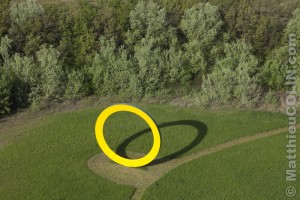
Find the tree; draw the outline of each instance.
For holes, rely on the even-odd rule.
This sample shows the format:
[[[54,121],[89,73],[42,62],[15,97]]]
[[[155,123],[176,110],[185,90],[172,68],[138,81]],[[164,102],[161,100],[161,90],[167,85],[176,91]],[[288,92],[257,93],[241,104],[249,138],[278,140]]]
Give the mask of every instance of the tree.
[[[101,36],[99,43],[100,48],[100,52],[95,55],[93,59],[92,64],[90,71],[92,75],[92,80],[94,88],[97,94],[103,95],[114,96],[118,96],[130,97],[134,95],[130,90],[132,85],[130,85],[131,77],[134,77],[135,72],[133,70],[133,63],[128,56],[128,51],[122,46],[118,48],[114,39],[107,39]]]
[[[297,46],[300,46],[300,8],[298,8],[293,12],[293,16],[288,23],[284,31],[284,40],[285,40],[290,37],[288,36],[291,34],[296,34],[296,38],[295,39],[297,43]]]
[[[66,87],[65,95],[63,96],[67,99],[72,100],[78,100],[90,94],[91,91],[90,86],[90,82],[87,71],[83,68],[83,69],[76,71],[74,70],[67,74],[67,79],[68,79]]]
[[[12,38],[14,38],[14,48],[16,52],[23,53],[25,52],[29,55],[33,55],[37,51],[39,47],[42,43],[42,38],[38,35],[41,33],[42,25],[42,19],[40,18],[44,13],[44,8],[39,4],[38,4],[36,0],[26,0],[28,1],[17,3],[12,3],[10,8],[11,26],[9,31]]]
[[[237,31],[237,36],[239,39],[243,39],[249,44],[253,44],[254,40],[255,30],[256,32],[258,21],[258,14],[252,5],[246,0],[241,0],[238,7],[238,12],[237,16],[236,23],[235,27]]]
[[[26,106],[28,103],[28,97],[30,90],[30,81],[33,70],[34,61],[32,57],[28,57],[24,56],[22,57],[16,52],[12,57],[9,52],[11,40],[6,36],[1,39],[0,52],[2,56],[3,60],[3,67],[2,71],[4,78],[2,77],[3,84],[5,83],[8,88],[10,96],[9,95],[10,109],[15,109]]]
[[[60,53],[56,49],[51,46],[47,47],[44,44],[37,53],[37,65],[35,66],[34,73],[31,77],[31,92],[30,96],[34,106],[40,107],[41,106],[49,101],[60,101],[65,89],[65,74],[62,68],[61,62],[59,59]]]
[[[1,38],[0,49],[0,57],[1,55],[3,61],[1,62],[0,63],[0,115],[7,114],[10,112],[11,108],[11,80],[8,74],[3,65],[8,62],[10,56],[9,53],[10,45],[11,41],[7,36]]]
[[[0,54],[4,63],[8,62],[8,61],[10,57],[10,50],[12,41],[9,37],[8,39],[8,36],[4,36],[6,37],[2,37],[0,43]]]
[[[221,27],[223,23],[217,7],[212,5],[208,3],[204,4],[201,3],[194,7],[186,10],[181,20],[180,27],[186,36],[188,41],[184,45],[187,57],[190,62],[190,73],[194,75],[194,76],[202,72],[207,73],[209,64],[212,64],[209,58],[209,53],[212,49],[217,38],[220,33]]]
[[[253,48],[254,48],[257,55],[263,55],[263,57],[269,47],[269,35],[271,35],[267,32],[269,31],[271,27],[269,27],[270,21],[268,17],[262,16],[259,20],[257,29],[256,29],[253,41]]]
[[[10,25],[9,22],[10,24],[9,8],[11,1],[12,0],[1,0],[0,15],[0,35],[4,35],[8,34],[8,30]]]
[[[115,31],[115,35],[116,41],[118,44],[122,43],[126,36],[126,33],[129,28],[130,24],[129,23],[130,12],[132,11],[134,7],[137,3],[137,0],[110,0],[108,1],[109,7],[110,7],[112,12],[112,16],[115,22],[115,28],[114,26]]]
[[[285,84],[283,83],[287,80],[284,78],[286,78],[285,74],[288,67],[288,45],[285,45],[285,46],[278,48],[274,50],[269,54],[265,63],[262,70],[263,76],[262,81],[272,90],[280,91],[281,90],[285,88]]]
[[[159,5],[151,1],[149,2],[139,2],[130,15],[130,28],[127,34],[127,43],[130,47],[135,57],[133,57],[135,65],[136,83],[135,85],[139,86],[140,94],[142,96],[147,95],[151,96],[160,91],[167,89],[167,85],[171,83],[170,74],[171,66],[168,65],[171,53],[175,53],[175,49],[171,50],[172,45],[176,45],[177,41],[175,33],[173,28],[168,25],[166,18],[166,10],[159,7]],[[175,70],[178,66],[172,66]]]
[[[146,3],[144,2],[139,2],[136,6],[134,10],[130,14],[130,28],[127,34],[127,44],[135,46],[134,45],[143,40],[151,39],[151,45],[156,46],[163,46],[168,44],[168,40],[166,40],[168,36],[169,32],[167,23],[166,18],[166,10],[160,8],[158,4],[157,4],[152,1]]]
[[[0,116],[6,114],[8,114],[11,110],[11,82],[7,76],[7,74],[5,74],[3,69],[1,65],[0,68]]]
[[[269,55],[263,67],[263,81],[270,89],[279,91],[285,89],[286,87],[285,83],[286,79],[286,72],[289,68],[289,58],[288,60],[289,52],[289,42],[290,34],[296,34],[295,43],[296,41],[296,46],[300,46],[299,39],[300,41],[300,20],[299,22],[300,16],[300,9],[296,9],[293,13],[293,18],[289,22],[287,26],[284,31],[283,41],[281,42],[281,46],[273,50]],[[299,63],[300,57],[298,54],[297,59],[297,63]],[[299,77],[299,72],[298,75]],[[299,80],[298,83],[299,85]]]
[[[226,105],[247,107],[255,105],[260,97],[260,90],[258,84],[258,80],[257,69],[258,61],[256,57],[251,53],[251,48],[243,41],[240,40],[235,43],[226,44],[224,49],[225,57],[218,60],[215,65],[211,74],[206,77],[202,85],[202,90],[199,97],[198,97],[201,104],[206,106],[217,105]]]
[[[18,4],[17,3],[13,3],[11,6],[10,11],[12,23],[17,25],[22,31],[25,24],[28,24],[28,20],[29,21],[33,18],[44,13],[44,10],[42,6],[37,3],[37,0],[27,0],[26,2],[22,2]]]

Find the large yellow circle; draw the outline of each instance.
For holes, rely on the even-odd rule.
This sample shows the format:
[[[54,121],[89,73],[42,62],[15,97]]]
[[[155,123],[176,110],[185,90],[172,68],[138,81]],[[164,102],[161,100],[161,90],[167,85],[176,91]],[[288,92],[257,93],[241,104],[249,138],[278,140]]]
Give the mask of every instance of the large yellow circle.
[[[98,143],[104,154],[106,154],[110,159],[119,164],[124,166],[131,167],[140,167],[146,165],[155,159],[159,151],[161,142],[160,133],[158,128],[153,119],[143,111],[133,106],[125,104],[119,104],[108,107],[104,110],[99,116],[96,122],[95,129],[96,138]],[[149,153],[145,156],[141,158],[137,159],[127,159],[122,157],[118,155],[113,151],[109,147],[105,140],[103,131],[105,122],[109,116],[115,113],[121,111],[125,111],[133,113],[137,115],[146,121],[146,122],[150,127],[152,131],[154,143]]]

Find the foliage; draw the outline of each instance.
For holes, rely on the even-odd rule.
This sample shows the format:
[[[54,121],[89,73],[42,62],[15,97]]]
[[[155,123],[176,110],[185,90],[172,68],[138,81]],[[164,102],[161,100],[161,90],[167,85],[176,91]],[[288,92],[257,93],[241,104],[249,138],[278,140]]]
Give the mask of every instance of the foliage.
[[[299,45],[299,2],[292,0],[285,1],[275,0],[268,1],[262,0],[247,1],[193,0],[186,1],[172,0],[168,1],[164,0],[140,1],[136,0],[100,0],[91,2],[84,0],[79,0],[69,4],[31,0],[21,1],[2,0],[0,11],[0,60],[3,92],[9,96],[8,104],[10,111],[31,104],[38,108],[51,101],[76,100],[89,95],[113,96],[128,100],[134,98],[153,97],[164,98],[168,95],[174,96],[183,95],[188,96],[194,91],[201,105],[230,105],[248,106],[255,105],[261,96],[269,95],[266,91],[278,92],[284,89],[285,71],[289,66],[287,57],[289,33],[297,33],[297,45]],[[261,95],[259,88],[265,93]],[[291,10],[298,7],[292,14]],[[300,89],[300,80],[297,83]]]
[[[10,13],[9,8],[11,1],[12,0],[1,0],[0,13],[0,35],[6,35],[8,32],[10,21]]]
[[[65,97],[67,99],[74,100],[78,100],[90,94],[90,90],[89,78],[87,72],[83,71],[84,70],[79,71],[75,71],[75,70],[67,74],[67,79],[68,81],[66,86]]]
[[[11,91],[12,95],[11,98],[12,104],[12,108],[14,109],[28,105],[28,101],[30,90],[30,80],[31,80],[34,68],[34,62],[32,57],[25,57],[27,56],[22,57],[18,54],[16,53],[15,55],[11,57],[9,61],[5,64],[6,69],[8,72],[10,76],[12,83],[12,87]]]
[[[211,63],[209,60],[209,53],[212,48],[217,37],[220,33],[220,31],[222,24],[221,18],[217,7],[213,6],[209,3],[203,4],[202,3],[194,7],[186,10],[184,14],[180,23],[180,27],[187,38],[188,42],[184,44],[186,55],[189,61],[190,69],[189,73],[195,75],[200,72],[204,73],[208,71],[208,67]]]
[[[154,46],[155,45],[161,46],[166,45],[167,41],[168,33],[168,29],[166,19],[166,10],[160,8],[158,4],[151,1],[147,3],[143,2],[139,2],[134,9],[130,14],[130,28],[127,34],[127,43],[131,45],[136,45],[139,41],[144,40],[153,39],[149,43]]]
[[[262,71],[264,75],[263,80],[268,86],[270,88],[278,91],[282,90],[286,87],[285,83],[286,79],[286,70],[291,69],[291,65],[289,63],[289,45],[293,45],[294,42],[290,41],[290,34],[296,34],[296,37],[294,37],[296,46],[299,46],[300,37],[299,35],[300,31],[299,26],[300,28],[300,20],[299,22],[300,14],[300,9],[297,9],[293,14],[293,18],[289,22],[287,26],[284,31],[285,38],[284,36],[282,43],[282,46],[273,50],[267,58],[264,67]],[[295,64],[299,63],[300,57],[298,54],[297,56],[297,61]],[[290,44],[288,43],[293,42]]]
[[[65,75],[62,68],[61,62],[59,59],[60,53],[56,49],[51,46],[47,47],[43,45],[37,53],[37,64],[35,70],[34,68],[34,73],[31,78],[31,85],[32,85],[30,97],[32,102],[34,106],[40,107],[41,106],[49,101],[60,101],[62,96],[64,92],[65,84]]]
[[[12,5],[10,9],[11,9],[11,17],[12,23],[13,23],[22,28],[23,25],[27,23],[30,19],[38,15],[39,15],[43,14],[44,10],[42,6],[39,4],[38,4],[36,0],[27,0],[26,2],[22,2],[18,4],[14,3]]]
[[[11,103],[10,99],[11,95],[11,82],[8,77],[7,74],[4,73],[4,71],[0,65],[0,116],[4,114],[8,114],[11,110]]]
[[[9,37],[8,39],[8,36],[4,36],[6,37],[2,37],[0,43],[0,54],[4,63],[7,62],[10,56],[10,50],[12,41]]]
[[[17,3],[13,2],[10,8],[11,26],[9,31],[10,33],[10,37],[14,39],[14,43],[13,45],[16,52],[20,53],[24,53],[32,55],[37,51],[42,43],[42,39],[40,34],[42,31],[42,19],[41,17],[45,12],[43,7],[39,4],[38,4],[36,0],[28,0],[23,2]]]
[[[293,12],[293,16],[289,22],[288,22],[287,26],[284,31],[284,39],[290,38],[289,37],[289,35],[292,34],[296,34],[296,40],[297,46],[300,46],[300,15],[300,7]]]
[[[260,95],[260,90],[258,84],[258,76],[256,72],[257,70],[258,60],[251,53],[251,48],[243,41],[237,41],[236,43],[226,44],[224,49],[225,57],[217,61],[211,74],[206,77],[202,85],[202,90],[199,97],[200,104],[205,105],[231,105],[238,106],[247,107],[255,105],[259,99]]]
[[[281,90],[285,87],[284,83],[286,80],[286,71],[288,68],[288,46],[286,45],[284,46],[279,48],[272,51],[268,57],[266,62],[265,62],[263,70],[263,80],[267,85],[270,89],[277,90]]]
[[[93,79],[92,79],[95,90],[98,94],[102,94],[112,96],[116,96],[120,94],[126,95],[127,92],[129,96],[135,94],[128,91],[133,85],[130,85],[131,77],[134,73],[133,68],[133,63],[128,57],[128,53],[123,47],[117,48],[116,43],[113,39],[107,39],[102,37],[99,42],[100,47],[100,52],[95,55],[92,63],[91,72],[93,75]]]

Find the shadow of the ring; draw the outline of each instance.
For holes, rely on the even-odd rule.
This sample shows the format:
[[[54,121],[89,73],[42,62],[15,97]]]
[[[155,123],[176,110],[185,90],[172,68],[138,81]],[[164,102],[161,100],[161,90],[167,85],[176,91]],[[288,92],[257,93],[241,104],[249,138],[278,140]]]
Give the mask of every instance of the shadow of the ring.
[[[164,157],[160,158],[154,160],[146,166],[148,166],[162,164],[162,163],[167,162],[177,157],[182,155],[187,152],[193,148],[201,142],[205,136],[207,132],[207,126],[203,123],[199,121],[193,120],[181,120],[179,121],[169,122],[158,125],[158,128],[161,129],[165,127],[176,126],[180,126],[182,125],[195,127],[197,130],[197,135],[191,143],[185,147],[171,154]],[[129,158],[127,154],[126,153],[126,149],[130,143],[139,137],[147,133],[151,132],[150,128],[141,131],[131,136],[124,141],[117,147],[116,152],[119,155],[126,158]]]

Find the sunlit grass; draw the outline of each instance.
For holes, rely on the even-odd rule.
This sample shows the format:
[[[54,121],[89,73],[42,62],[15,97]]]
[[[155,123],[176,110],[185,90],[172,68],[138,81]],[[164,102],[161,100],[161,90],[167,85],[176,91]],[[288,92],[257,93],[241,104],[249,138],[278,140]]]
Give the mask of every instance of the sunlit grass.
[[[45,117],[44,119],[23,130],[16,128],[7,130],[7,135],[15,136],[14,132],[19,131],[22,135],[16,141],[0,150],[0,199],[109,199],[130,199],[134,191],[132,187],[115,184],[96,175],[87,168],[86,162],[94,155],[101,152],[94,135],[94,125],[97,118],[103,108],[98,108],[66,113],[60,113]],[[207,126],[207,132],[202,140],[192,145],[187,151],[181,152],[180,156],[236,138],[284,126],[286,125],[286,118],[283,114],[252,111],[216,111],[202,110],[195,108],[179,108],[163,105],[146,105],[142,104],[138,106],[150,114],[156,121],[158,125],[170,122],[186,120],[198,121]],[[147,124],[137,117],[128,113],[118,113],[109,118],[105,127],[105,136],[111,148],[116,149],[127,138],[140,131],[148,128]],[[186,125],[178,125],[161,128],[162,140],[162,146],[159,156],[163,157],[177,152],[193,142],[198,133],[197,128]],[[147,153],[152,144],[152,134],[148,132],[132,141],[125,150]]]

